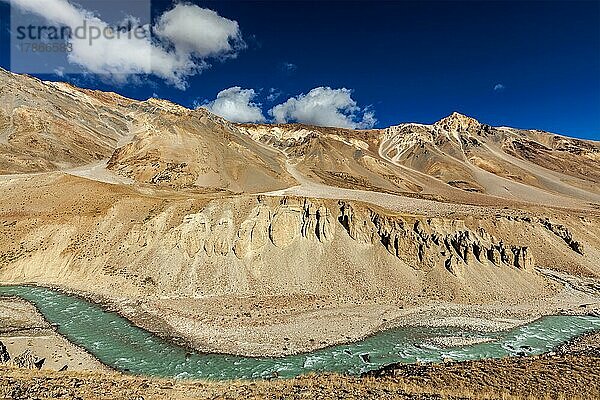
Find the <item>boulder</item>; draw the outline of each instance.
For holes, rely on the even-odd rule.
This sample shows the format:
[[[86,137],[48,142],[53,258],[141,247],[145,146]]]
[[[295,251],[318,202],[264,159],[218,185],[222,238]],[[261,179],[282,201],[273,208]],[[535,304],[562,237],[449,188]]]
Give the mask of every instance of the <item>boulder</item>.
[[[34,365],[38,370],[42,368],[42,367],[45,362],[45,358],[41,358],[34,362]]]
[[[5,363],[9,361],[10,360],[10,356],[8,351],[5,345],[0,341],[0,363]]]
[[[29,369],[37,368],[36,365],[36,359],[29,349],[27,349],[22,353],[14,357],[13,361],[14,365],[20,368],[31,368]]]

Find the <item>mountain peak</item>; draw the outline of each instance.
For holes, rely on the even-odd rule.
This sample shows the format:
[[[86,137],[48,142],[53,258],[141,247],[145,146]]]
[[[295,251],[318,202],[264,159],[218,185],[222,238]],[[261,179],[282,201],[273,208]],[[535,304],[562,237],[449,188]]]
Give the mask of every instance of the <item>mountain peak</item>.
[[[454,111],[452,114],[436,122],[434,126],[441,128],[449,132],[463,132],[471,130],[478,130],[481,126],[480,122],[473,118],[459,113]]]

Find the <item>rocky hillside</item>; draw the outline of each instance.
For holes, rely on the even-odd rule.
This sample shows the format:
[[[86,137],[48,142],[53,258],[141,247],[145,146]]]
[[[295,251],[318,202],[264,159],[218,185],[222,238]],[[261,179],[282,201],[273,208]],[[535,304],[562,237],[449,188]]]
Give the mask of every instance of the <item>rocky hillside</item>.
[[[408,123],[381,130],[361,131],[293,125],[271,126],[246,124],[241,126],[252,138],[282,150],[296,163],[298,170],[314,179],[329,185],[387,192],[427,195],[448,200],[486,202],[500,199],[552,205],[574,204],[584,202],[600,204],[600,143],[570,138],[543,132],[485,125],[472,118],[454,113],[431,125]]]
[[[226,190],[236,192],[273,190],[289,186],[294,181],[287,173],[277,152],[263,147],[238,132],[235,126],[203,110],[190,110],[166,101],[152,99],[142,102],[126,99],[115,94],[80,89],[65,83],[44,82],[32,77],[17,75],[0,69],[0,173],[39,172],[57,170],[68,170],[97,162],[107,164],[108,170],[140,183],[177,188],[204,188],[214,191]]]
[[[143,124],[132,137],[130,142],[116,150],[107,163],[108,169],[141,183],[182,189],[198,187],[237,192],[257,192],[278,189],[289,186],[293,181],[285,169],[279,153],[261,146],[245,136],[240,134],[235,126],[203,109],[191,110],[163,101],[151,99],[142,108],[145,113]]]
[[[120,140],[128,134],[128,127],[133,121],[133,101],[114,94],[80,89],[64,83],[46,83],[32,77],[12,74],[0,68],[0,173],[6,174],[26,172],[38,172],[69,168],[90,163],[110,156],[118,145]]]
[[[469,191],[486,193],[504,197],[522,198],[534,202],[541,189],[546,192],[598,201],[600,148],[598,143],[569,138],[538,131],[528,131],[502,127],[496,128],[482,124],[472,118],[455,113],[430,126],[406,124],[388,128],[385,137],[380,146],[380,155],[394,163],[404,165],[440,179],[449,185]],[[524,193],[525,185],[529,187],[530,194]]]

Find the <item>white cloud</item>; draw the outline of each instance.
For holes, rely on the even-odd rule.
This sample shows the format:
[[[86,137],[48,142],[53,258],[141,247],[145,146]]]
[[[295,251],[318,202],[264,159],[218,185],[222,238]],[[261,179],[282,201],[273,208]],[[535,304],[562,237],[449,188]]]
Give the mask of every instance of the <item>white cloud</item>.
[[[267,99],[269,102],[273,102],[282,95],[282,92],[278,90],[275,88],[270,88],[269,90],[269,94],[267,95]]]
[[[201,58],[234,55],[235,51],[245,46],[237,22],[219,16],[215,11],[188,4],[178,4],[171,10],[166,12],[159,18],[154,30],[159,37],[170,41],[175,47],[178,52],[185,54],[193,54]]]
[[[265,122],[265,118],[263,114],[259,103],[252,102],[252,99],[257,95],[253,89],[244,89],[237,86],[223,90],[217,94],[216,99],[203,106],[208,110],[232,122]]]
[[[209,67],[207,59],[233,57],[244,45],[237,22],[220,16],[215,11],[188,4],[176,4],[173,9],[167,11],[159,17],[155,26],[156,37],[127,35],[110,38],[102,35],[90,44],[89,39],[71,37],[72,49],[68,56],[68,61],[79,66],[86,72],[108,75],[114,79],[124,81],[137,74],[154,75],[181,89],[187,88],[187,79]],[[86,10],[76,7],[67,0],[13,0],[9,3],[26,12],[37,14],[52,24],[70,27],[73,31],[85,23],[89,29],[97,29],[102,32],[111,26]],[[149,32],[150,26],[146,25],[145,29]]]
[[[503,84],[499,83],[495,85],[493,89],[495,91],[502,91],[506,88],[505,87]]]
[[[334,89],[327,87],[316,87],[309,92],[289,99],[285,102],[274,107],[269,112],[276,123],[297,122],[321,126],[331,126],[345,128],[364,129],[373,127],[376,122],[374,113],[367,108],[360,108],[351,97],[352,91],[346,88]]]

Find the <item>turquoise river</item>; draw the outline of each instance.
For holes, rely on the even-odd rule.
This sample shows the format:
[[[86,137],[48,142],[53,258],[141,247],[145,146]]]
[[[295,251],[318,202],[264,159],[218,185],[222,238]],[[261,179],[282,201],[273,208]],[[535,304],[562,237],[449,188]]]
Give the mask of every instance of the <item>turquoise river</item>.
[[[166,341],[147,331],[137,327],[124,318],[84,299],[44,288],[28,286],[0,286],[0,295],[17,296],[33,303],[50,323],[56,324],[58,332],[93,355],[103,363],[118,370],[131,373],[165,377],[227,379],[273,377],[292,377],[311,372],[333,372],[357,374],[395,362],[434,362],[449,358],[457,361],[499,357],[522,354],[538,354],[549,351],[556,346],[586,332],[600,329],[600,318],[589,316],[548,316],[509,331],[485,333],[453,328],[403,327],[382,332],[355,343],[334,346],[308,353],[277,358],[265,357],[260,358],[195,352]],[[445,336],[490,339],[486,342],[450,348],[432,344],[432,339]]]

